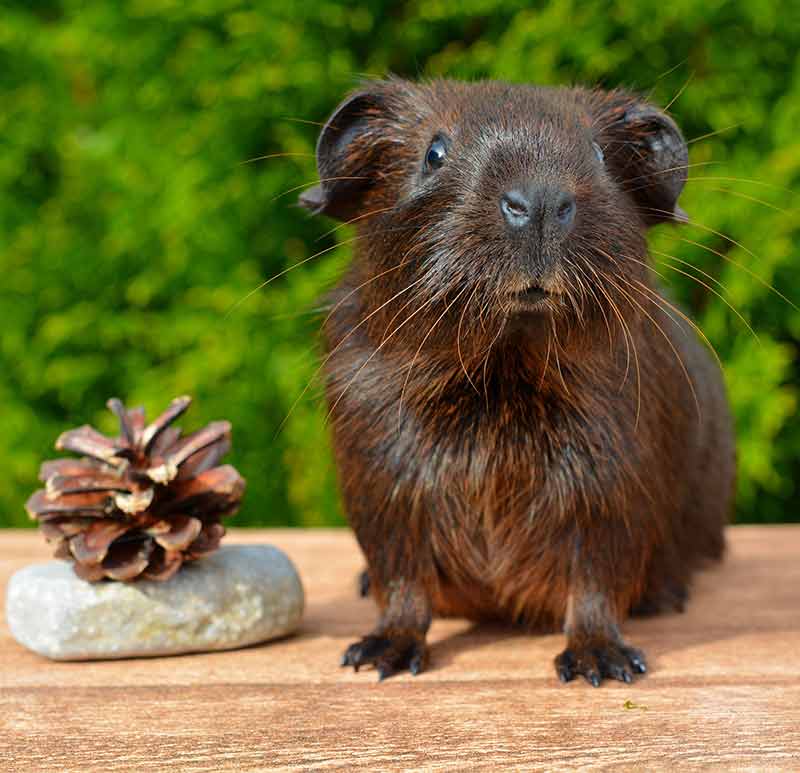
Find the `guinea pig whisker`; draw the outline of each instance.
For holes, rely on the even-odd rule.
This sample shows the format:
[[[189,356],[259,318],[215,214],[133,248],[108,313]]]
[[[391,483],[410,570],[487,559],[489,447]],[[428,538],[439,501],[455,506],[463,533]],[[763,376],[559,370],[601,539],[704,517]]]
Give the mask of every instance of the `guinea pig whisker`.
[[[726,305],[739,319],[753,336],[757,343],[761,343],[760,339],[748,321],[740,312],[725,296],[710,285],[697,277],[673,265],[666,264],[666,267],[683,275],[689,278],[721,299]],[[651,252],[664,258],[676,261],[703,275],[723,289],[726,293],[730,294],[728,290],[723,283],[705,271],[682,259],[670,254],[653,249],[651,249]]]
[[[581,327],[585,329],[586,325],[584,315],[587,293],[584,281],[585,273],[582,277],[579,272],[576,263],[569,257],[565,255],[563,259],[566,265],[570,267],[573,272],[571,278],[578,286],[579,294],[579,301],[576,305],[572,297],[572,292],[566,293],[572,304]]]
[[[702,141],[721,134],[725,132],[739,128],[743,124],[736,124],[713,131],[708,132],[697,137],[690,139],[685,143],[689,145]]]
[[[557,370],[566,394],[571,397],[571,393],[568,387],[561,368],[560,360],[558,354],[559,341],[556,328],[554,317],[551,316],[550,320],[551,324],[551,328],[554,344],[554,350]]]
[[[621,392],[627,380],[630,367],[630,353],[633,352],[633,360],[636,372],[637,406],[634,428],[638,429],[641,405],[641,371],[638,351],[632,331],[616,301],[613,300],[605,288],[602,288],[603,292],[609,300],[616,315],[624,334],[626,345],[626,370],[619,388]],[[610,283],[616,290],[624,295],[624,293],[616,281],[607,277]]]
[[[302,391],[294,401],[287,414],[281,422],[276,431],[275,436],[277,436],[285,425],[292,413],[331,358],[336,354],[339,349],[358,329],[383,308],[404,293],[411,289],[414,285],[419,283],[423,279],[421,278],[409,285],[394,295],[374,310],[349,330],[323,360],[309,379]],[[401,263],[389,270],[373,277],[363,284],[365,285],[385,274],[400,267],[403,263]]]
[[[679,99],[695,76],[695,72],[693,70],[689,75],[684,83],[678,91],[662,110],[666,113],[673,104]]]
[[[315,153],[301,152],[277,152],[255,157],[238,162],[238,165],[244,165],[253,163],[257,161],[276,158],[295,157],[315,157]]]
[[[368,180],[369,178],[362,176],[336,176],[338,177],[323,178],[314,180],[297,185],[277,195],[271,199],[270,203],[273,203],[279,199],[291,193],[302,189],[303,188],[321,183],[348,180]]]
[[[316,126],[320,127],[324,127],[326,123],[307,119],[291,117],[284,117],[280,120],[285,120],[285,121],[304,124]]]
[[[764,181],[750,178],[745,178],[726,176],[704,176],[691,178],[691,181],[707,181],[730,182],[736,182],[757,185],[788,193],[794,196],[798,195],[800,192],[789,188]]]
[[[323,321],[321,326],[324,327],[330,320],[334,313],[348,300],[355,294],[368,285],[380,278],[399,269],[406,263],[403,259],[401,262],[390,268],[380,272],[372,276],[347,293],[331,308],[329,313]]]
[[[589,306],[593,300],[596,305],[597,301],[597,298],[592,289],[590,279],[581,266],[576,263],[575,265],[575,269],[578,274],[579,284],[581,291],[581,302],[582,306]]]
[[[724,193],[756,203],[773,210],[786,215],[794,215],[795,212],[779,207],[764,200],[729,188],[723,188],[716,187],[707,189],[710,191]],[[688,182],[698,181],[705,181],[705,178],[694,178],[686,181]]]
[[[668,343],[677,361],[683,372],[693,397],[698,415],[698,421],[702,421],[702,414],[699,400],[696,389],[687,369],[682,357],[663,328],[647,310],[634,298],[625,290],[621,286],[617,285],[619,291],[646,316]]]
[[[396,320],[402,313],[407,308],[414,303],[420,300],[421,294],[419,287],[418,289],[394,314],[387,324],[381,337],[380,343],[382,344],[385,341],[390,329]],[[419,281],[423,281],[424,277],[421,277]]]
[[[691,326],[712,352],[721,370],[725,370],[717,351],[703,330],[689,317],[680,308],[666,300],[665,298],[641,281],[635,280],[640,292],[645,291],[652,297],[652,302],[660,305],[665,313],[672,317],[671,312],[675,313]]]
[[[423,281],[425,277],[422,276],[393,295],[387,300],[382,303],[372,311],[363,319],[350,329],[337,345],[331,354],[365,323],[393,301]],[[401,311],[414,301],[413,295],[412,299],[399,309]],[[391,320],[393,321],[396,318],[397,314]],[[373,277],[372,281],[379,277]]]
[[[688,164],[678,165],[664,169],[660,169],[653,172],[633,177],[627,180],[627,184],[634,183],[638,181],[649,180],[655,177],[673,172],[723,163],[718,161],[703,161]],[[625,193],[634,193],[652,186],[648,184],[640,185],[633,187],[624,187]],[[703,178],[688,178],[687,181],[693,179],[705,179]]]
[[[597,270],[590,266],[591,269],[598,278],[597,288],[601,292],[608,302],[611,310],[618,322],[623,335],[623,339],[626,347],[626,366],[623,378],[620,384],[619,391],[621,392],[628,378],[630,372],[631,358],[631,344],[633,337],[629,327],[625,321],[624,316],[618,305],[606,288],[604,283],[599,277]],[[639,381],[638,374],[639,370],[638,365],[638,357],[634,346],[633,353],[636,359],[637,373],[637,384]],[[601,250],[603,255],[615,262],[611,256]],[[610,278],[606,276],[606,282]]]
[[[655,90],[659,83],[666,77],[681,67],[689,61],[689,57],[685,57],[685,58],[662,73],[656,78],[647,95],[646,99],[649,101],[652,97]]]
[[[488,306],[490,302],[488,299],[483,303],[479,305],[479,309],[478,318],[483,332],[486,333],[486,325],[484,319],[484,313],[488,310]]]
[[[666,268],[673,270],[686,276],[716,295],[729,307],[753,335],[756,341],[760,344],[760,340],[755,332],[744,316],[722,295],[695,276],[669,264],[661,264]],[[687,261],[670,254],[651,249],[651,253],[679,262],[704,276],[721,288],[724,292],[730,295],[728,288],[719,280],[712,275]],[[668,284],[667,278],[648,263],[629,255],[622,255],[625,259],[639,264],[647,268]],[[687,320],[692,324],[692,320]]]
[[[475,298],[478,287],[477,283],[471,294],[465,303],[460,316],[458,325],[456,338],[457,344],[457,351],[461,367],[469,383],[478,395],[480,395],[479,391],[472,380],[465,365],[461,348],[461,332],[466,311],[473,299]]]
[[[578,319],[581,327],[585,327],[585,323],[572,295],[567,286],[561,294],[566,297],[571,306],[573,311]],[[572,281],[574,284],[578,284],[577,272],[574,272],[574,263],[567,255],[562,256],[562,261],[565,266],[572,270],[569,274],[568,279]],[[569,272],[563,271],[565,275]],[[568,282],[563,283],[568,286]]]
[[[335,249],[340,246],[353,242],[360,237],[357,236],[336,244],[317,252],[310,256],[290,266],[274,275],[261,283],[231,306],[225,314],[223,319],[226,319],[240,306],[255,294],[275,280],[283,276],[289,272],[322,255]]]
[[[543,368],[538,387],[539,391],[541,391],[543,387],[546,376],[549,363],[552,344],[551,336],[547,335],[547,350]]]
[[[348,390],[371,360],[378,354],[388,341],[414,317],[430,304],[438,299],[438,294],[433,296],[423,303],[401,323],[387,336],[379,344],[351,378],[346,385],[344,389],[338,396],[329,410],[326,418],[326,422],[330,420],[334,413],[337,406]],[[420,281],[425,277],[421,277]]]
[[[290,266],[274,275],[260,284],[234,303],[227,311],[223,319],[227,319],[234,311],[251,297],[275,280],[283,276],[289,272],[322,255],[339,247],[353,243],[364,238],[365,234],[359,234],[347,239],[320,251]],[[398,228],[396,229],[385,229],[373,233],[384,233],[393,230],[407,230]]]
[[[409,380],[415,363],[424,345],[439,323],[447,314],[450,309],[464,293],[469,288],[466,286],[460,290],[452,301],[446,304],[445,309],[437,319],[433,322],[428,331],[421,341],[410,363],[401,391],[398,407],[398,433],[402,424],[402,406]]]
[[[267,317],[268,321],[276,321],[293,319],[297,319],[301,317],[320,314],[331,309],[330,305],[325,305],[300,311],[271,315]]]
[[[318,241],[330,235],[341,228],[372,216],[390,211],[395,209],[396,205],[394,206],[384,207],[361,214],[351,219],[338,224],[318,237],[316,241]]]
[[[661,304],[665,312],[669,314],[669,310],[673,311],[691,326],[704,341],[713,353],[721,369],[723,369],[722,362],[715,348],[702,329],[678,307],[670,302],[646,283],[640,280],[635,279],[636,284],[645,290],[648,294],[652,296],[654,302]],[[626,255],[621,256],[627,260],[639,264],[648,269],[658,276],[663,282],[668,283],[667,278],[661,273],[646,262],[632,256]],[[627,284],[631,284],[626,280],[624,280],[622,276],[618,274],[617,279],[622,279]],[[664,265],[668,268],[675,268],[667,264]]]
[[[482,376],[486,409],[489,410],[489,398],[487,380],[487,375],[488,365],[491,355],[492,348],[503,332],[505,326],[502,321],[499,326],[496,334],[488,346],[482,369]]]
[[[613,337],[609,320],[603,305],[592,286],[590,278],[583,267],[577,261],[573,264],[577,270],[583,277],[586,281],[586,286],[589,293],[594,301],[595,305],[600,311],[604,320],[605,325],[607,329],[609,342],[609,352],[613,353]],[[591,269],[599,283],[601,280],[597,272],[588,262],[587,267]]]
[[[568,290],[564,293],[572,307],[575,314],[582,329],[585,329],[586,325],[584,314],[583,295],[576,299],[572,290]]]
[[[670,234],[672,237],[706,250],[720,257],[727,262],[739,268],[747,273],[764,287],[772,292],[796,310],[800,312],[800,308],[786,296],[759,276],[749,268],[719,251],[700,243],[675,234]],[[720,237],[729,243],[741,249],[756,260],[761,260],[754,252],[741,243],[721,232],[692,220],[687,221],[686,225],[690,225]],[[650,207],[638,207],[646,210],[660,212],[665,211]]]
[[[634,142],[630,140],[606,139],[602,148],[606,165],[612,161],[627,148],[634,152],[640,161],[644,162],[645,160],[643,155]],[[609,146],[616,146],[612,153],[607,153]],[[602,129],[597,132],[602,133],[606,129]]]

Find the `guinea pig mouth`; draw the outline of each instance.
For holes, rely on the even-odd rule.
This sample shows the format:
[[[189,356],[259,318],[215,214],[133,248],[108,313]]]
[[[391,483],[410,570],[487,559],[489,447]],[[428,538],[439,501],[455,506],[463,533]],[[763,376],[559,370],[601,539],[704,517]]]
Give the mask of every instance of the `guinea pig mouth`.
[[[549,295],[549,292],[538,286],[531,286],[518,295],[518,298],[527,302],[533,303],[537,303],[545,298]]]
[[[532,285],[513,296],[515,304],[516,305],[525,309],[531,309],[541,306],[545,300],[549,297],[550,293],[538,285]]]

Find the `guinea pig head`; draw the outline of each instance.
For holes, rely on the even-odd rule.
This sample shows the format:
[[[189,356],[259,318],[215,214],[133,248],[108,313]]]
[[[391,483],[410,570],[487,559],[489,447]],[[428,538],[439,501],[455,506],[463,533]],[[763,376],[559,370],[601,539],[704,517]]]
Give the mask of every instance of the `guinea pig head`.
[[[505,329],[540,326],[584,324],[624,308],[633,312],[647,266],[646,229],[657,222],[686,219],[677,202],[686,178],[687,149],[678,127],[666,114],[634,95],[620,91],[530,87],[493,82],[465,83],[437,80],[422,85],[393,79],[367,83],[340,105],[322,129],[316,150],[320,184],[300,196],[301,205],[357,227],[354,270],[363,284],[359,292],[375,331],[417,343],[422,332],[431,345],[444,345],[457,338],[478,348]]]

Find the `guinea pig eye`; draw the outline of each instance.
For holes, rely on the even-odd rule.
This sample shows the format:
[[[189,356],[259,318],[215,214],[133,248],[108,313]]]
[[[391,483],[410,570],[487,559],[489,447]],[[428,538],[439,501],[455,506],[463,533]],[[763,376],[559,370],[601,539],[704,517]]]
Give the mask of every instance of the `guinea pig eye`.
[[[600,145],[596,142],[592,142],[592,147],[596,156],[598,160],[602,163],[604,162],[604,153]]]
[[[435,137],[431,143],[426,153],[424,166],[426,171],[434,171],[440,168],[444,163],[447,153],[447,145],[445,141],[442,137]]]

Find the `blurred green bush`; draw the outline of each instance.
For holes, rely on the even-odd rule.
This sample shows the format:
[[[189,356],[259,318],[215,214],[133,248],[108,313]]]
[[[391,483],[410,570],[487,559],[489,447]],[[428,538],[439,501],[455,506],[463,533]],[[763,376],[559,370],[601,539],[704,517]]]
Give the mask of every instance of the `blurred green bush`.
[[[673,113],[692,142],[693,173],[682,203],[701,226],[661,230],[652,237],[663,274],[677,296],[692,308],[724,360],[740,438],[739,521],[798,521],[793,482],[800,474],[800,426],[795,420],[800,313],[767,289],[766,282],[800,305],[797,195],[787,190],[800,185],[800,4],[743,0],[531,3],[518,0],[388,0],[252,3],[229,0],[127,0],[121,3],[28,0],[3,4],[0,14],[0,400],[4,433],[0,447],[0,525],[26,525],[22,504],[35,485],[35,472],[60,430],[86,422],[114,430],[103,402],[113,394],[158,412],[174,394],[189,393],[197,397],[184,428],[224,416],[234,421],[234,462],[249,480],[249,496],[235,523],[313,525],[342,523],[318,390],[298,404],[279,433],[278,427],[316,368],[314,299],[335,280],[347,258],[347,232],[302,214],[289,190],[314,179],[313,150],[317,126],[359,77],[391,71],[406,76],[485,77],[556,84],[576,82],[641,89]],[[757,341],[715,292],[690,281],[657,253],[675,254],[719,280],[727,290],[703,279],[753,324]],[[249,296],[264,279],[328,247],[325,253]]]

